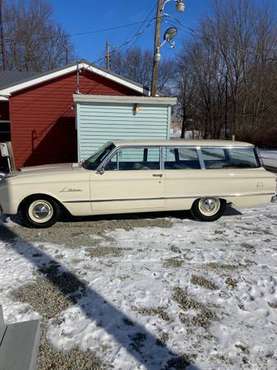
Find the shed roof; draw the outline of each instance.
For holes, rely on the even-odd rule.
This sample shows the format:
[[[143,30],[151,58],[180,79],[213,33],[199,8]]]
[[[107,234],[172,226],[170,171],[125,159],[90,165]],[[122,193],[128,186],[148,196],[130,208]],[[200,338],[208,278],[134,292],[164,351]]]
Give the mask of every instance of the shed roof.
[[[119,96],[101,95],[79,94],[74,94],[73,99],[75,103],[105,103],[110,104],[108,103],[125,104],[133,104],[156,105],[174,105],[178,102],[176,97],[161,97],[139,96]]]

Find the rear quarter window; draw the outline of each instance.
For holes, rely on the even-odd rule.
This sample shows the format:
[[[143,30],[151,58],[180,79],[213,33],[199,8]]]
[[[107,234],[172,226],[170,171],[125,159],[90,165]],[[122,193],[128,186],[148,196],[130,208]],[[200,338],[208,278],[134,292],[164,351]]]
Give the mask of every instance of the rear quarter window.
[[[256,168],[260,167],[260,163],[257,155],[254,148],[250,147],[251,148],[203,148],[201,149],[203,161],[206,169],[211,169],[234,168]]]

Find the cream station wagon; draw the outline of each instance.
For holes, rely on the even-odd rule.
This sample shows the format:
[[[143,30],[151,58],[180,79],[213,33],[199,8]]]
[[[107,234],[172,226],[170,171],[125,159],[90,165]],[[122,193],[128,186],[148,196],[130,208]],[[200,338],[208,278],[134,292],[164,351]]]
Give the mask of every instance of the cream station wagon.
[[[7,177],[0,182],[0,204],[3,214],[21,214],[25,224],[34,227],[48,227],[54,224],[64,210],[74,216],[176,210],[190,210],[194,218],[205,221],[213,221],[219,218],[224,212],[227,203],[237,207],[250,207],[276,200],[276,176],[263,168],[253,145],[247,143],[230,141],[202,141],[163,140],[159,141],[116,141],[107,143],[88,159],[80,163],[75,164],[49,165],[24,168],[20,171]]]

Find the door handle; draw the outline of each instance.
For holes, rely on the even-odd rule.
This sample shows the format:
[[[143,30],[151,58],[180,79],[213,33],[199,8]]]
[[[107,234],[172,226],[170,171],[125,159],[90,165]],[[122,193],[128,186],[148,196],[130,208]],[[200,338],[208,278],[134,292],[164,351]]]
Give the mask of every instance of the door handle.
[[[156,177],[161,177],[159,178],[163,177],[163,174],[154,174],[151,176]]]

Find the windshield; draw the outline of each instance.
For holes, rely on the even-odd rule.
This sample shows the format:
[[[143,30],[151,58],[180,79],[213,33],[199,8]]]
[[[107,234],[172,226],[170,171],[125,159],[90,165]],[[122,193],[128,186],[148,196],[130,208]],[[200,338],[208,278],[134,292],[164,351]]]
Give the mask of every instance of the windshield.
[[[97,168],[101,163],[111,152],[115,147],[116,146],[112,143],[106,143],[96,152],[93,155],[83,162],[82,166],[86,169],[91,170],[96,170]]]

